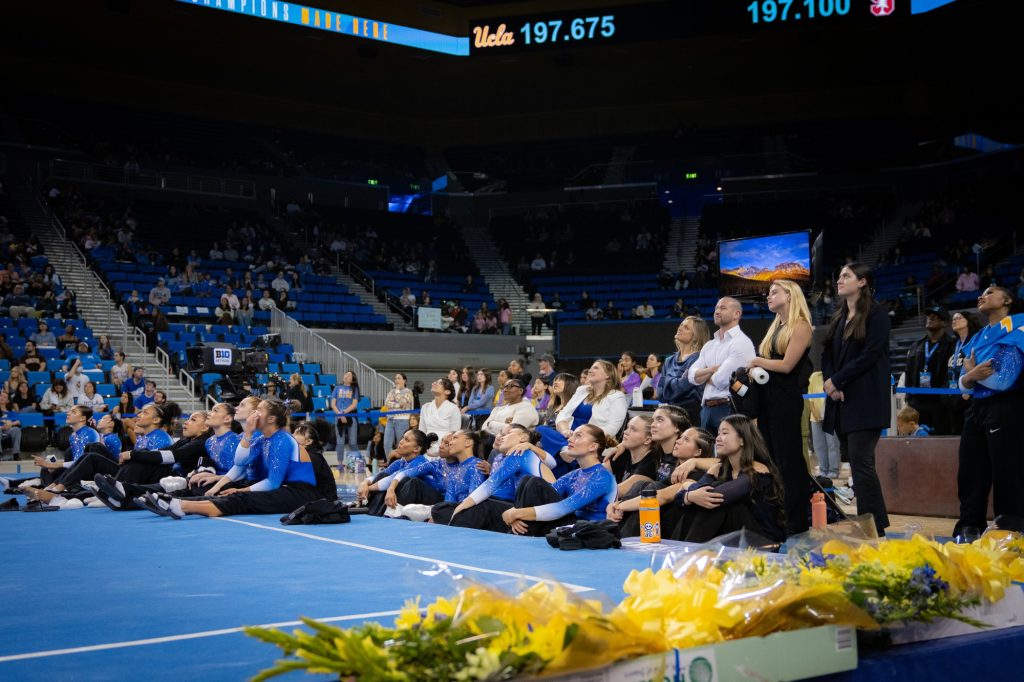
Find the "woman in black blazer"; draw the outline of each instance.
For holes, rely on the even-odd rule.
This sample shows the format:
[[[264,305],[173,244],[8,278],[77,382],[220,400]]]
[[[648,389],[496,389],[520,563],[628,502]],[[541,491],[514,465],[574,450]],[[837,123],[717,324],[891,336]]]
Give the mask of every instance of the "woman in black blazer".
[[[837,297],[842,300],[832,319],[823,345],[822,364],[825,391],[828,396],[823,423],[824,432],[838,435],[842,453],[850,462],[855,486],[858,514],[872,513],[880,537],[889,524],[885,503],[875,467],[875,449],[882,430],[890,424],[891,382],[888,348],[891,325],[886,308],[874,303],[872,296],[873,274],[866,265],[851,262],[842,268],[837,283]]]

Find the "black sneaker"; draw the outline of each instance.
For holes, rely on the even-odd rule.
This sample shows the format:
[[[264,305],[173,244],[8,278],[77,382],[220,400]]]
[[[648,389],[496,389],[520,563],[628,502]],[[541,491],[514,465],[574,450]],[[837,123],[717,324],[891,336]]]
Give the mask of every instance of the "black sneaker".
[[[117,488],[116,480],[109,476],[104,474],[95,474],[94,481],[97,487],[96,496],[107,506],[113,509],[122,509],[126,500],[126,496]]]

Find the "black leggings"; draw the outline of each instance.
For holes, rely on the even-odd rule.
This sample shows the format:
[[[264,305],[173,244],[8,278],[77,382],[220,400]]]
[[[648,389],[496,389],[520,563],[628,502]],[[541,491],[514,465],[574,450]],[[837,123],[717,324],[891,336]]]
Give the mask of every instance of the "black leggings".
[[[842,456],[850,461],[854,484],[858,515],[869,513],[873,515],[878,535],[883,537],[885,529],[889,526],[886,506],[875,466],[875,451],[880,435],[880,429],[871,429],[838,434]]]
[[[1024,407],[1024,396],[1019,392],[1013,391],[974,401],[966,413],[959,447],[958,494],[960,505],[960,516],[953,534],[958,535],[963,527],[973,527],[983,531],[986,525],[989,491],[992,490],[993,508],[996,516],[1003,514],[1024,516],[1024,453],[1022,449],[1020,421]]]
[[[693,504],[686,506],[679,521],[671,532],[671,539],[697,543],[705,543],[724,534],[745,529],[756,533],[768,539],[768,535],[757,520],[746,501],[730,505],[722,505],[713,509],[709,509]],[[663,523],[662,528],[669,528]]]
[[[405,478],[399,484],[396,489],[396,498],[400,505],[418,504],[433,505],[444,501],[444,495],[423,481],[417,478]]]
[[[239,493],[222,497],[208,498],[220,511],[225,516],[252,514],[288,514],[307,503],[322,497],[314,486],[304,483],[288,483],[274,490],[253,492]]]
[[[684,508],[672,500],[660,506],[660,527],[666,531],[671,531],[679,522],[683,516]],[[622,537],[638,537],[640,533],[639,511],[624,512],[623,518],[619,525]],[[641,490],[659,490],[668,487],[667,483],[661,481],[644,483],[639,488],[635,487],[622,499],[632,499],[639,496]]]
[[[521,479],[517,487],[515,508],[526,508],[561,502],[563,498],[550,483],[539,477],[527,476]],[[570,525],[576,523],[576,517],[574,513],[556,520],[546,521],[526,521],[527,529],[525,535],[538,537],[542,537],[552,530],[561,526]]]
[[[494,498],[489,498],[461,512],[450,519],[450,526],[478,529],[501,533],[509,533],[509,528],[502,519],[502,514],[513,506],[513,502]]]
[[[86,446],[86,451],[71,467],[64,469],[64,473],[55,480],[69,489],[79,486],[81,481],[92,481],[96,475],[101,473],[113,476],[117,474],[119,469],[119,464],[113,460],[104,448],[101,453],[91,449],[94,444]]]

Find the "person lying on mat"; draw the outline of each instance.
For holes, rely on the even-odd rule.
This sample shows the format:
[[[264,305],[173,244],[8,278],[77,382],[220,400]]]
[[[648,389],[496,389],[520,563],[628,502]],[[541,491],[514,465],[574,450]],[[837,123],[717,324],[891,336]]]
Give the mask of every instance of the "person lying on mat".
[[[417,466],[427,461],[426,453],[434,442],[438,440],[436,434],[427,434],[415,428],[410,428],[403,435],[392,454],[399,454],[397,458],[381,472],[372,478],[368,478],[358,485],[357,492],[357,500],[365,500],[368,514],[376,516],[383,516],[386,506],[384,501],[387,490],[387,484],[381,489],[379,482],[387,478],[389,483],[393,475],[407,468]],[[440,487],[439,479],[435,484]]]
[[[578,466],[551,484],[539,477],[527,476],[518,484],[515,506],[503,512],[502,518],[513,534],[542,536],[556,527],[573,523],[577,520],[604,520],[606,507],[616,498],[616,484],[613,475],[600,463],[600,454],[617,443],[599,427],[592,424],[584,424],[576,428],[570,435],[566,449],[561,453],[572,458]]]
[[[648,484],[644,489],[656,489],[656,497],[661,508],[661,526],[670,530],[674,528],[684,510],[674,502],[677,494],[695,485],[702,473],[694,474],[695,478],[687,475],[696,468],[692,464],[702,460],[705,470],[719,461],[714,458],[713,437],[708,431],[695,427],[689,427],[676,440],[671,453],[674,460],[683,462],[672,471],[671,478],[665,478]],[[640,536],[639,511],[640,498],[638,495],[631,498],[617,501],[607,507],[606,513],[609,519],[618,522],[623,536]]]
[[[743,415],[734,414],[722,419],[715,443],[715,451],[719,460],[695,485],[677,495],[676,502],[684,507],[684,514],[670,534],[672,539],[703,543],[726,533],[746,529],[773,541],[782,542],[786,539],[782,484],[765,442],[753,420]]]
[[[494,446],[497,453],[491,461],[490,476],[455,508],[449,525],[507,533],[509,528],[502,519],[502,514],[514,504],[518,483],[528,476],[540,477],[552,484],[556,480],[549,467],[541,462],[548,455],[537,446],[539,435],[520,424],[510,424],[505,426],[495,440]]]
[[[257,411],[247,417],[232,469],[209,490],[207,500],[185,500],[155,493],[149,493],[136,499],[136,503],[154,513],[177,519],[191,513],[210,517],[246,514],[278,514],[289,513],[301,506],[320,497],[313,465],[308,455],[302,455],[296,441],[288,431],[288,408],[282,401],[274,399],[260,401]],[[243,479],[249,466],[253,467],[259,481],[242,488],[224,488],[228,483]],[[258,429],[262,434],[261,438],[253,438]]]
[[[403,469],[392,476],[387,482],[386,505],[393,508],[398,505],[419,504],[433,505],[431,516],[434,522],[447,524],[455,507],[483,482],[484,476],[478,465],[481,461],[474,454],[481,440],[477,431],[461,430],[445,436],[439,449],[442,459],[429,461]],[[431,484],[424,481],[425,477],[433,481],[441,480],[442,487],[439,491]],[[384,479],[378,485],[385,486]]]

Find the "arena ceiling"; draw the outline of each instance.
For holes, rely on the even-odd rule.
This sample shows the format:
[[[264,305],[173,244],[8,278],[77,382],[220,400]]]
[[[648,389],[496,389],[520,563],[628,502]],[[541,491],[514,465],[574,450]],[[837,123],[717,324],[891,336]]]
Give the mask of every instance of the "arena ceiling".
[[[49,92],[182,112],[437,145],[667,130],[690,126],[761,125],[845,118],[876,126],[890,119],[931,120],[1004,138],[1020,135],[1022,95],[1012,83],[1021,3],[965,0],[905,23],[903,30],[880,32],[870,22],[786,31],[749,30],[675,35],[671,27],[652,25],[649,38],[610,44],[457,57],[214,11],[177,0],[62,0],[20,1],[3,7],[0,63],[11,92]],[[468,36],[472,21],[488,17],[531,17],[555,13],[625,11],[638,2],[492,2],[472,0],[437,2],[306,1],[307,5],[455,36]],[[671,11],[705,4],[678,0]],[[747,0],[712,0],[717,3],[747,4]]]

